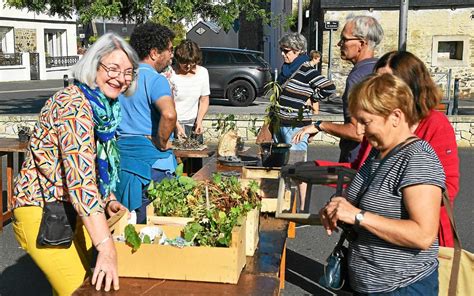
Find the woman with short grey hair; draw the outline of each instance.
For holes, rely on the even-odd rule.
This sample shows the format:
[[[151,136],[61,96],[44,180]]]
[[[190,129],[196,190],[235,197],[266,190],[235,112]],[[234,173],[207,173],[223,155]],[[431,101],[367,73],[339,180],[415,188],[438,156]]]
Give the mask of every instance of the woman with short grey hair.
[[[291,150],[307,151],[309,137],[307,136],[298,143],[292,143],[292,137],[304,126],[311,123],[311,118],[314,113],[318,113],[319,109],[319,101],[328,97],[335,92],[335,84],[322,75],[310,62],[310,57],[306,54],[307,44],[305,37],[298,33],[290,33],[283,36],[279,42],[280,50],[284,63],[281,68],[281,72],[277,81],[282,88],[278,99],[278,106],[275,112],[278,124],[273,127],[273,142],[279,143],[291,144]],[[301,198],[300,209],[303,210],[305,206],[304,198],[306,189],[306,184],[301,184],[299,189]]]
[[[105,218],[127,209],[115,199],[113,192],[118,182],[119,156],[115,138],[115,131],[121,119],[120,105],[117,100],[120,94],[133,91],[135,83],[138,57],[132,48],[118,35],[108,33],[96,41],[72,70],[75,80],[74,84],[59,91],[46,101],[30,140],[26,157],[15,183],[13,204],[13,225],[15,236],[21,247],[30,255],[46,276],[52,287],[54,295],[71,295],[82,283],[87,276],[91,276],[92,282],[97,290],[119,289],[116,250]],[[40,227],[41,222],[45,217],[42,208],[52,204],[60,204],[68,210],[68,223],[74,232],[74,239],[66,241],[71,245],[60,247],[37,244],[37,237],[47,236]],[[91,275],[92,247],[98,252],[94,271]]]
[[[303,54],[307,52],[307,42],[305,37],[301,34],[294,32],[295,33],[290,33],[283,36],[279,41],[279,43],[280,47],[284,47],[293,49],[294,50],[298,51]]]

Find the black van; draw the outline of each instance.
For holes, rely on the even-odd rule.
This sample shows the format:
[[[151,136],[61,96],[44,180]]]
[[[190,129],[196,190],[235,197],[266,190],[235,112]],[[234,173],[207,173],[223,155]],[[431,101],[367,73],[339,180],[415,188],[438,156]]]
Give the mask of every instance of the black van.
[[[210,82],[211,97],[224,98],[228,99],[233,106],[249,106],[256,98],[264,93],[264,86],[271,80],[271,76],[269,64],[263,58],[263,53],[258,51],[239,49],[215,47],[202,47],[203,60],[201,65],[208,69]]]

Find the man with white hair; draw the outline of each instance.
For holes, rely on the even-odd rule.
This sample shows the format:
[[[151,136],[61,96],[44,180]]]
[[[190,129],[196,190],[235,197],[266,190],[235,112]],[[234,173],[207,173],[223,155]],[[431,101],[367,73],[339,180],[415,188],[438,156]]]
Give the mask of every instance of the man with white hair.
[[[368,75],[372,73],[375,64],[377,60],[374,56],[375,49],[379,44],[383,37],[383,29],[377,20],[370,16],[355,16],[347,19],[346,23],[340,36],[340,40],[337,45],[340,47],[341,59],[351,62],[354,66],[347,78],[346,83],[345,90],[342,97],[343,106],[344,124],[337,124],[330,122],[326,122],[318,121],[301,129],[293,138],[293,142],[297,143],[303,139],[306,134],[313,134],[323,131],[327,133],[341,138],[339,146],[341,150],[339,162],[352,162],[357,156],[362,136],[356,134],[356,127],[348,112],[348,98],[349,92],[353,86],[362,80]]]

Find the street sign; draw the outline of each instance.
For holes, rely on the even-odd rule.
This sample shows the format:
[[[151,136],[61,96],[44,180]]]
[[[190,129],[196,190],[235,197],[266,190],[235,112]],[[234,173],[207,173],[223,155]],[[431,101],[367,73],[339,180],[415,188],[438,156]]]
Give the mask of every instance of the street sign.
[[[325,29],[328,30],[337,30],[339,26],[339,21],[325,21],[324,26]]]

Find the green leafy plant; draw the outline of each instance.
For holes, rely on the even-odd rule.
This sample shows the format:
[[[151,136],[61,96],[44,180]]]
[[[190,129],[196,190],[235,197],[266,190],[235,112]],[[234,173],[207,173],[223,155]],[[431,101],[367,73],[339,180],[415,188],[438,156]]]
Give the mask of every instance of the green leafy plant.
[[[217,132],[221,135],[231,130],[235,130],[237,124],[236,119],[234,114],[221,114],[221,113],[217,115],[217,121],[212,123],[212,126],[216,132]]]
[[[152,201],[156,214],[160,216],[169,216],[188,217],[192,214],[189,205],[195,202],[192,193],[196,185],[196,181],[189,177],[183,175],[183,164],[179,164],[176,170],[177,178],[166,178],[159,182],[151,182],[147,190],[147,196]]]
[[[259,189],[259,185],[254,181],[250,182],[248,186],[243,188],[239,181],[235,176],[229,177],[224,177],[218,173],[213,175],[211,180],[201,181],[198,182],[191,179],[194,183],[190,186],[186,187],[187,182],[184,186],[179,181],[165,182],[165,184],[153,184],[153,188],[148,190],[148,195],[153,201],[153,205],[157,214],[162,215],[172,213],[170,216],[190,217],[195,218],[183,230],[185,240],[193,242],[195,245],[204,246],[229,246],[231,240],[233,227],[237,225],[241,218],[245,216],[250,210],[260,206],[261,198],[257,193]],[[160,190],[168,190],[163,195]],[[181,198],[174,198],[179,195]],[[181,176],[176,180],[180,180]]]
[[[142,243],[138,233],[137,232],[132,224],[128,224],[125,228],[124,232],[125,236],[126,243],[131,247],[132,247],[132,252],[135,252],[140,248],[141,244]]]

